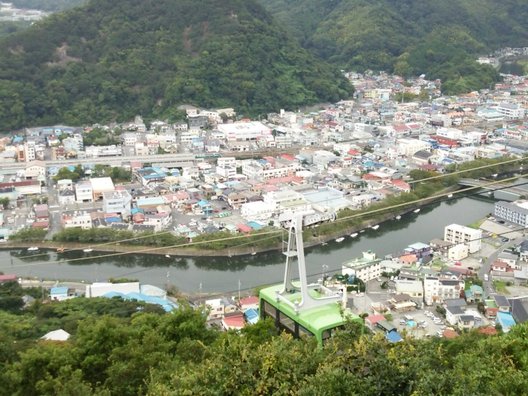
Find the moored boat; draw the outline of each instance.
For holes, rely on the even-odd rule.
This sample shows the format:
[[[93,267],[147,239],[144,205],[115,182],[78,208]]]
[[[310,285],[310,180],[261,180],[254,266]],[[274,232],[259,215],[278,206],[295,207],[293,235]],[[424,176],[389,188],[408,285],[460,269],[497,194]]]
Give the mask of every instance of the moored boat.
[[[420,212],[420,208],[418,208],[414,210],[413,213],[419,213]]]
[[[375,225],[371,227],[373,230],[377,230],[380,226],[379,225]]]
[[[357,233],[358,232],[354,233],[350,235],[352,238],[356,238],[359,234]]]
[[[335,241],[339,243],[343,241],[344,239],[344,237],[338,237],[340,238],[336,238]]]

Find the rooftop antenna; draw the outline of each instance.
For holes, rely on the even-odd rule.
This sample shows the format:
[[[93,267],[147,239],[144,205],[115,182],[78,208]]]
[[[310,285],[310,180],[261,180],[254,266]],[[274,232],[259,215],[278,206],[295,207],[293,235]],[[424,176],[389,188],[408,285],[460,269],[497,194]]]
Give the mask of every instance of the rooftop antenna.
[[[277,292],[277,300],[289,305],[298,313],[304,310],[328,304],[330,302],[340,302],[341,296],[323,285],[318,283],[308,285],[302,232],[304,213],[294,213],[289,224],[288,242],[287,249],[282,253],[286,256],[284,282],[281,290]],[[293,261],[296,256],[297,260],[298,270],[299,276],[299,286],[293,285]],[[286,296],[288,293],[300,291],[300,301],[291,302]],[[310,295],[309,290],[319,288],[323,297],[315,298]]]

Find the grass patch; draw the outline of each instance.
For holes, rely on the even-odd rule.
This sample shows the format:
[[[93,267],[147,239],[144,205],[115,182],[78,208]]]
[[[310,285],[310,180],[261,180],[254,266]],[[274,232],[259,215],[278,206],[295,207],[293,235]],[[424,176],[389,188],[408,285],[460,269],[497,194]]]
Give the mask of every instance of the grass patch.
[[[494,280],[493,283],[495,290],[499,293],[505,294],[509,294],[508,290],[507,289],[508,283],[504,281],[500,280]]]
[[[475,229],[480,229],[480,227],[486,219],[487,218],[483,218],[483,219],[478,220],[468,225],[467,226],[467,227]]]

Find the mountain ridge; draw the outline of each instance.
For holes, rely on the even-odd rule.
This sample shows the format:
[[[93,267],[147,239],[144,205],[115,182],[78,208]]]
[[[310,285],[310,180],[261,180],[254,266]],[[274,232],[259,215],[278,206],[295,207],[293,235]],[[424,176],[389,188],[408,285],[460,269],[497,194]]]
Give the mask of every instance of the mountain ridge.
[[[0,103],[4,109],[0,114],[0,123],[3,129],[39,124],[47,124],[60,121],[73,124],[129,119],[138,113],[148,117],[176,117],[178,104],[189,103],[204,107],[234,107],[246,114],[259,114],[283,108],[295,109],[303,105],[323,101],[334,101],[350,96],[354,90],[336,68],[320,61],[303,49],[279,27],[262,7],[253,0],[229,0],[219,3],[213,0],[192,1],[188,0],[129,0],[123,1],[93,0],[84,6],[53,15],[27,30],[9,37],[0,43]]]
[[[478,54],[482,54],[504,46],[528,46],[528,31],[525,26],[528,18],[528,4],[521,0],[508,0],[500,3],[490,0],[334,0],[270,0],[262,3],[305,47],[324,59],[343,68],[361,71],[367,69],[382,70],[407,76],[425,74],[432,78],[441,78],[446,84],[443,89],[448,93],[457,93],[485,87],[498,80],[498,73],[489,66],[478,65],[475,61]],[[312,12],[318,3],[324,12],[317,14]]]

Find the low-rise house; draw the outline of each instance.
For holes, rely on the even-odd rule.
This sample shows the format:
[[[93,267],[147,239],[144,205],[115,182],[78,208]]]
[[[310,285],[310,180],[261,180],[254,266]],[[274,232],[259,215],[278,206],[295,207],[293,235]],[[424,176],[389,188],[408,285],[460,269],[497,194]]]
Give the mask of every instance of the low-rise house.
[[[237,311],[236,312],[228,313],[224,314],[222,321],[222,325],[225,330],[240,330],[245,327],[246,323],[243,312]]]
[[[67,287],[68,286],[57,286],[50,289],[50,299],[54,301],[61,301],[74,298],[77,297],[75,290],[75,289]]]

